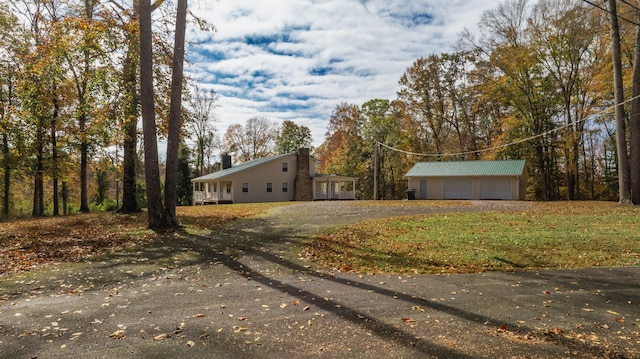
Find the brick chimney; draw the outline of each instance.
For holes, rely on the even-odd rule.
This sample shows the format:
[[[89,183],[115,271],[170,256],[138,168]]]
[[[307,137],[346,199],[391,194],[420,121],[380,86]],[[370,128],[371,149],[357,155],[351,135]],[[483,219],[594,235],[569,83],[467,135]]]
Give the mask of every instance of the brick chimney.
[[[232,167],[232,159],[231,155],[227,154],[224,154],[220,157],[222,157],[222,170],[227,169]]]
[[[295,180],[294,201],[313,201],[313,187],[312,189],[313,182],[311,177],[309,164],[310,160],[309,148],[299,148],[297,152],[297,157],[296,168],[297,168]]]

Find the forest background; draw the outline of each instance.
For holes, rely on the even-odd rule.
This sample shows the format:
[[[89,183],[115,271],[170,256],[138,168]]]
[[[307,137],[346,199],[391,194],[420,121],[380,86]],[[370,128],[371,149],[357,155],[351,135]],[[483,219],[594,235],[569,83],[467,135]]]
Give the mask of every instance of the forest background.
[[[373,99],[362,104],[338,103],[330,116],[324,142],[313,151],[322,172],[358,177],[357,198],[373,199],[373,173],[378,172],[378,199],[399,199],[405,197],[406,181],[403,176],[416,161],[496,159],[526,159],[529,176],[527,198],[533,200],[588,199],[640,203],[640,96],[640,24],[640,4],[630,1],[508,0],[482,15],[477,33],[462,33],[455,51],[407,61],[408,68],[399,80],[396,99]],[[126,212],[146,207],[145,159],[140,134],[139,27],[136,0],[129,9],[115,1],[63,0],[0,0],[0,178],[2,217],[55,215],[80,211],[121,209]],[[217,128],[217,94],[199,89],[195,78],[184,78],[177,174],[178,205],[189,205],[191,200],[191,179],[220,168],[220,153],[230,153],[236,163],[307,147],[313,143],[309,129],[289,121],[278,123],[263,117],[250,118],[223,131]],[[166,140],[169,124],[175,7],[170,1],[153,2],[153,42],[155,105],[158,138]],[[212,32],[215,28],[190,12],[190,24]],[[614,74],[619,73],[621,93],[615,94]],[[374,152],[378,150],[378,170],[374,170]]]

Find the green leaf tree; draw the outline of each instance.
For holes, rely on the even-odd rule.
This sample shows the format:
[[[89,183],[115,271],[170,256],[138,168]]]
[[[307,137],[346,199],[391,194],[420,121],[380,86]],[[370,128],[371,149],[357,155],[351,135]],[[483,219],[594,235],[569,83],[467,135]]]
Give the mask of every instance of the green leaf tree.
[[[309,148],[311,151],[312,137],[311,132],[308,127],[295,124],[293,121],[287,120],[282,122],[282,124],[275,140],[276,152],[278,154],[286,154],[295,151],[300,148]]]

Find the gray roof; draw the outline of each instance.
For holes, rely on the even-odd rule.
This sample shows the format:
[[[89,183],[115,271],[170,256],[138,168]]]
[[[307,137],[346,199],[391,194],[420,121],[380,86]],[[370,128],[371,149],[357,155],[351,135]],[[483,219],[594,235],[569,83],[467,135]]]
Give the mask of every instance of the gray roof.
[[[525,160],[497,160],[495,161],[468,161],[446,162],[421,162],[417,163],[407,172],[406,177],[444,177],[499,176],[520,176],[524,174],[525,168]]]
[[[276,156],[262,158],[250,161],[233,166],[230,168],[211,173],[191,180],[193,182],[200,182],[205,181],[218,180],[252,168],[257,167],[272,161],[278,160],[296,153],[295,152],[285,154]]]

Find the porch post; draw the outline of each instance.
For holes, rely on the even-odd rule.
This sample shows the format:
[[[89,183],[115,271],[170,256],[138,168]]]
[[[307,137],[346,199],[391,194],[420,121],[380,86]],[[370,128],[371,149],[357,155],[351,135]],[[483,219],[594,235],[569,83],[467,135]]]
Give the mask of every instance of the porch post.
[[[220,181],[217,181],[216,184],[217,193],[216,194],[217,204],[219,204],[219,202],[222,198],[222,194],[221,183]]]

